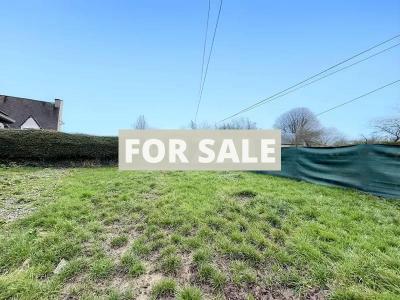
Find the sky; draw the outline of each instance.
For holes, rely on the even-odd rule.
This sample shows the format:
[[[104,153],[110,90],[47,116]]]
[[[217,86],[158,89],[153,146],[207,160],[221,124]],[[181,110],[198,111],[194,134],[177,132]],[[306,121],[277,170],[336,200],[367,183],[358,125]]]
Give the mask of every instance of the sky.
[[[144,115],[152,128],[167,129],[184,129],[194,117],[198,100],[203,46],[208,4],[207,0],[112,1],[50,0],[9,1],[0,0],[0,94],[49,101],[59,98],[64,100],[63,130],[67,132],[103,135],[117,135],[119,129],[131,128],[139,115]],[[275,1],[259,0],[224,0],[198,119],[212,124],[252,104],[292,85],[342,60],[400,33],[400,0]],[[242,115],[249,118],[262,128],[271,128],[279,115],[295,107],[306,107],[317,113],[400,78],[400,46],[385,53]],[[319,117],[324,126],[336,128],[348,137],[355,138],[371,132],[371,121],[394,114],[396,106],[400,106],[400,83]],[[210,30],[214,28],[219,4],[219,0],[211,0]],[[399,38],[375,51],[400,42]]]

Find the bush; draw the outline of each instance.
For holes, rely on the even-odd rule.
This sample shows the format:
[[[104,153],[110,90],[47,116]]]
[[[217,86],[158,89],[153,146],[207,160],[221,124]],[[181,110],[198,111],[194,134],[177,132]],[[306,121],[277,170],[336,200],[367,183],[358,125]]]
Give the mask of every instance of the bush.
[[[116,162],[118,159],[118,137],[108,137],[94,136],[79,134],[70,134],[59,132],[39,130],[20,130],[4,129],[0,131],[0,160],[4,162],[15,162],[26,161],[47,163],[51,163],[64,161],[75,162],[93,161],[102,162]]]

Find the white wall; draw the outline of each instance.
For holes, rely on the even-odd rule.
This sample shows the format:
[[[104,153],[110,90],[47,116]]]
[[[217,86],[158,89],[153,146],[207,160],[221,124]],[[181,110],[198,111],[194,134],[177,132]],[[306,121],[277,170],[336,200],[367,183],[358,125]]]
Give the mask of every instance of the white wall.
[[[21,125],[21,129],[40,129],[39,125],[36,122],[32,117],[30,117]]]

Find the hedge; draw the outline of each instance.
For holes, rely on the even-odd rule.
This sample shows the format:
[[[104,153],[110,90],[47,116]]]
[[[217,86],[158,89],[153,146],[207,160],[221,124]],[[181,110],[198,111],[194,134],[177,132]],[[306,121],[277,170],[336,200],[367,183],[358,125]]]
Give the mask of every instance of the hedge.
[[[112,137],[94,136],[79,134],[70,134],[59,132],[39,130],[22,130],[0,129],[0,160],[5,161],[25,161],[52,162],[67,161],[74,162],[89,161],[116,162],[118,159],[118,137]]]

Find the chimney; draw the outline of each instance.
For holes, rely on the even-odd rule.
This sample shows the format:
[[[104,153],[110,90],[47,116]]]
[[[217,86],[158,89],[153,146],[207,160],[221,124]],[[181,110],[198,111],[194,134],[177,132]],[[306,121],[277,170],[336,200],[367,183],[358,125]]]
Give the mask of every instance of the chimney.
[[[62,100],[61,99],[57,99],[56,97],[54,104],[55,108],[61,108],[62,106]]]
[[[62,114],[63,104],[63,100],[59,99],[56,98],[54,101],[54,107],[59,109],[58,114],[58,118],[57,131],[60,131],[63,123],[62,120]]]

